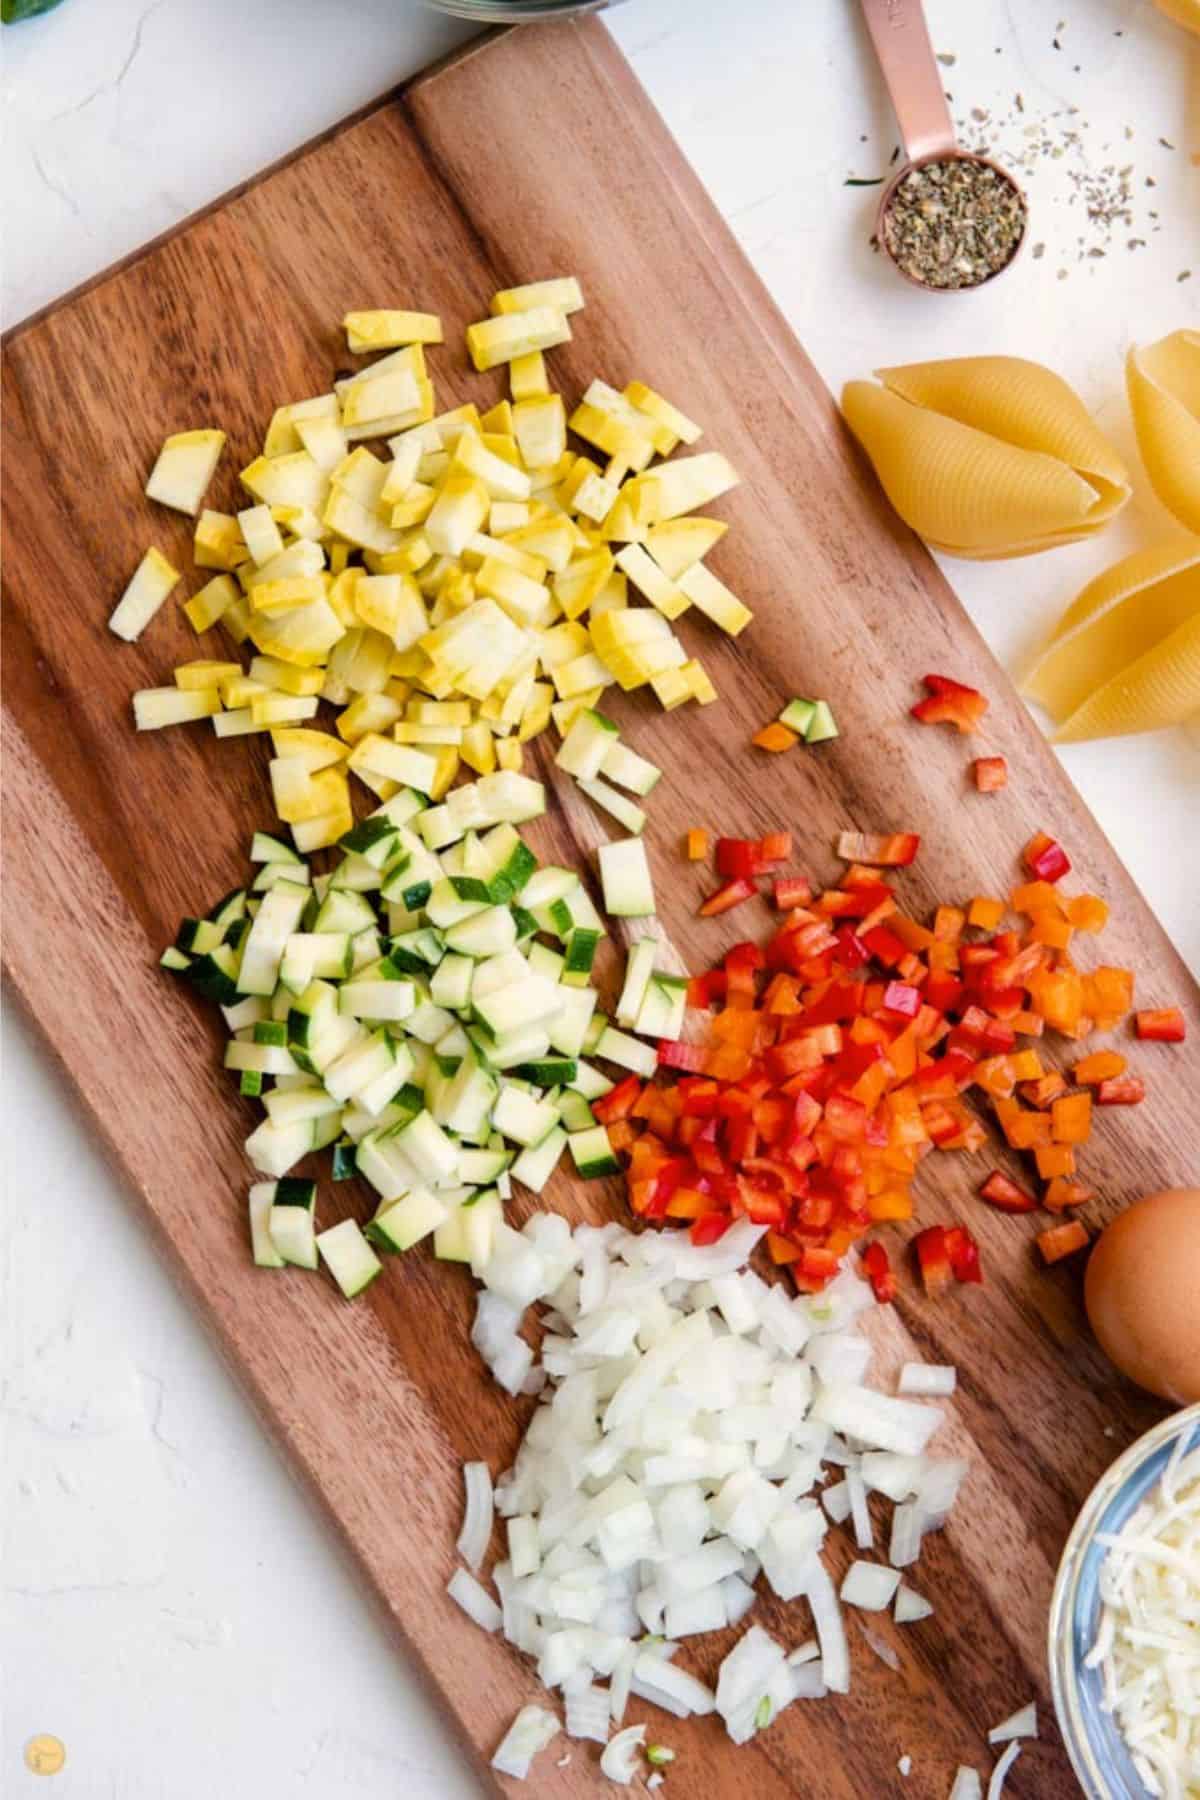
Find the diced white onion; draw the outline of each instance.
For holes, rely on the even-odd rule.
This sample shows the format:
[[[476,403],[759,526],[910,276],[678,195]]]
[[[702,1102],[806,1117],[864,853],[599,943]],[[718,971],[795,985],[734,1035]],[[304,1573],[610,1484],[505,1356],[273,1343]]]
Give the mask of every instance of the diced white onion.
[[[875,1656],[896,1673],[902,1665],[898,1654],[889,1644],[861,1620],[856,1621],[859,1632]]]
[[[1021,1752],[1020,1742],[1012,1741],[995,1766],[988,1784],[986,1800],[1000,1800],[1009,1771]]]
[[[932,1615],[934,1610],[932,1604],[922,1595],[913,1589],[902,1583],[897,1591],[893,1609],[893,1616],[896,1624],[906,1624],[919,1621]]]
[[[959,1765],[947,1800],[983,1800],[981,1778],[975,1769],[964,1765]]]
[[[1031,1702],[988,1731],[988,1742],[992,1745],[997,1745],[1021,1738],[1036,1738],[1038,1734],[1038,1726],[1036,1702]]]
[[[895,1569],[863,1561],[856,1561],[851,1564],[841,1585],[840,1596],[843,1603],[869,1611],[882,1611],[891,1604],[899,1581],[899,1575]]]
[[[520,1710],[492,1758],[491,1766],[503,1774],[522,1780],[527,1778],[534,1757],[549,1744],[558,1733],[560,1725],[554,1715],[545,1709],[531,1703]]]
[[[466,1501],[463,1525],[457,1543],[459,1553],[472,1570],[478,1570],[482,1563],[490,1540],[494,1516],[492,1483],[487,1465],[482,1462],[470,1462],[463,1465]]]
[[[957,1371],[952,1365],[928,1365],[915,1362],[905,1363],[900,1372],[898,1391],[901,1395],[932,1397],[948,1397],[956,1391]]]
[[[447,1584],[447,1592],[468,1616],[489,1633],[499,1630],[503,1622],[502,1610],[475,1578],[467,1570],[457,1569]]]
[[[623,1729],[610,1739],[600,1759],[601,1772],[612,1782],[622,1785],[630,1785],[641,1766],[640,1750],[645,1738],[646,1726],[641,1724]]]

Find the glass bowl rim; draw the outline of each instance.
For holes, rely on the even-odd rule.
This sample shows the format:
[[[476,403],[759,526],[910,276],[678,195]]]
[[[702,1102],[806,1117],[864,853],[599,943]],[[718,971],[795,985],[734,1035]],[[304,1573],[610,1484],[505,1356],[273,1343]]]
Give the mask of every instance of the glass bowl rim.
[[[1104,1512],[1154,1455],[1175,1438],[1200,1432],[1200,1402],[1178,1408],[1138,1437],[1097,1480],[1083,1503],[1064,1547],[1055,1579],[1048,1622],[1048,1657],[1052,1696],[1058,1723],[1074,1771],[1088,1800],[1115,1800],[1099,1763],[1079,1702],[1079,1671],[1073,1651],[1074,1627],[1079,1585],[1086,1555]]]

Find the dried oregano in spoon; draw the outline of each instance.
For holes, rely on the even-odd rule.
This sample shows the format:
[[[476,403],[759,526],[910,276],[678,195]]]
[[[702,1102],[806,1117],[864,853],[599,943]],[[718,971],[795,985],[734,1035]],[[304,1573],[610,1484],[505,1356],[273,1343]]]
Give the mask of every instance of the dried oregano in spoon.
[[[1023,236],[1027,214],[1026,201],[1014,182],[998,168],[973,158],[952,155],[920,164],[907,171],[897,183],[884,212],[882,232],[885,247],[903,273],[927,287],[959,289],[977,286],[1001,271],[1012,260]]]

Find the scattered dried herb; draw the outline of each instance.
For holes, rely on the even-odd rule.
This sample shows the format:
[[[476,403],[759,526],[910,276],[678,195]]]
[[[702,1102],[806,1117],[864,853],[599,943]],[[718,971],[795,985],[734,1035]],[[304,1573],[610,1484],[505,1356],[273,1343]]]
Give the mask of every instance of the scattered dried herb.
[[[1019,245],[1026,225],[1026,204],[1017,186],[1002,172],[988,165],[959,157],[931,160],[912,169],[899,180],[882,223],[885,245],[902,271],[917,282],[937,289],[958,289],[978,286],[1008,266]]]

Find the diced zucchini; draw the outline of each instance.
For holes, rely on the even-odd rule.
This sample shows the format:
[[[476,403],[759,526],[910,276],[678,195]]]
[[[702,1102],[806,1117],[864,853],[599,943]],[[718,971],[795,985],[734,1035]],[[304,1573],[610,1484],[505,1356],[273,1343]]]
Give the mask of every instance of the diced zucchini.
[[[249,1218],[253,1257],[256,1266],[277,1269],[285,1266],[285,1261],[270,1236],[270,1217],[277,1184],[272,1181],[254,1183],[249,1190]]]
[[[513,1178],[536,1194],[542,1192],[554,1170],[567,1143],[567,1132],[559,1125],[549,1132],[536,1147],[523,1150],[512,1164],[510,1171]]]
[[[657,1053],[654,1048],[610,1026],[606,1026],[595,1047],[595,1054],[600,1057],[647,1078],[653,1075],[657,1067]]]
[[[566,1129],[572,1132],[581,1132],[590,1128],[597,1122],[586,1098],[577,1089],[567,1089],[558,1097],[557,1108],[558,1116]]]
[[[429,1112],[422,1112],[395,1134],[395,1144],[418,1171],[421,1180],[435,1187],[447,1184],[454,1176],[457,1166],[457,1154],[454,1145]]]
[[[813,715],[805,734],[806,745],[836,739],[840,734],[831,709],[825,701],[819,699],[815,704]]]
[[[640,838],[634,837],[602,845],[599,851],[600,872],[606,910],[615,917],[635,917],[652,916],[656,910],[652,881],[644,844]]]
[[[568,1134],[567,1140],[578,1174],[585,1179],[602,1177],[619,1173],[621,1166],[610,1145],[607,1132],[603,1126],[596,1125],[591,1128]]]
[[[590,926],[580,926],[572,931],[566,942],[562,983],[571,987],[582,987],[588,984],[601,934]]]
[[[779,715],[779,722],[802,738],[806,736],[809,726],[815,715],[817,703],[811,699],[796,697],[789,701]]]
[[[527,1148],[534,1147],[558,1124],[558,1110],[552,1102],[536,1099],[529,1093],[507,1082],[502,1088],[491,1114],[492,1127],[505,1137]]]
[[[516,1071],[517,1077],[543,1087],[574,1084],[577,1073],[578,1063],[574,1058],[559,1057],[534,1061],[519,1066]]]
[[[661,770],[623,744],[615,743],[608,749],[598,773],[608,780],[642,797],[650,793],[661,777]]]
[[[683,979],[656,973],[651,979],[643,999],[634,1028],[639,1034],[660,1039],[677,1040],[684,1023],[686,1012],[687,981]]]
[[[556,765],[580,781],[593,779],[600,774],[606,756],[618,743],[618,728],[602,714],[591,709],[584,709],[575,716],[555,756]]]
[[[570,1085],[590,1101],[610,1092],[614,1084],[592,1065],[583,1060],[577,1060],[575,1079]]]
[[[614,1016],[618,1025],[628,1028],[634,1027],[652,973],[659,944],[656,937],[647,937],[639,940],[631,946],[627,956],[625,978],[621,993],[614,1010]]]
[[[370,1241],[386,1252],[403,1253],[441,1226],[447,1218],[449,1210],[443,1200],[426,1188],[416,1188],[400,1199],[383,1203],[365,1229]]]
[[[278,1180],[274,1185],[274,1192],[268,1218],[268,1228],[272,1244],[285,1263],[312,1270],[319,1267],[315,1228],[315,1182],[299,1180]]]
[[[352,1300],[381,1272],[382,1266],[355,1220],[348,1218],[316,1236],[316,1247],[345,1297]]]

